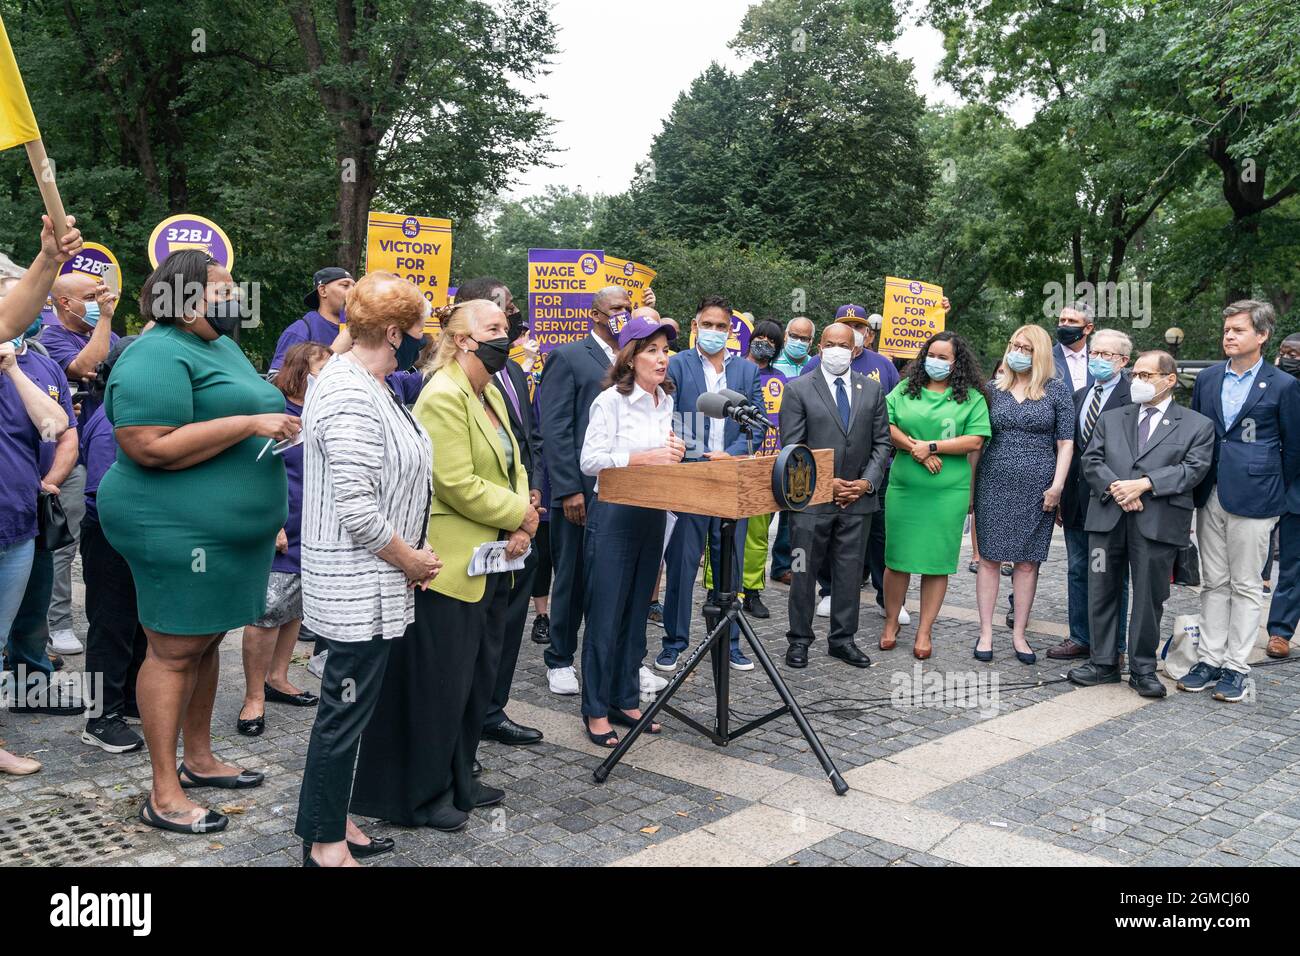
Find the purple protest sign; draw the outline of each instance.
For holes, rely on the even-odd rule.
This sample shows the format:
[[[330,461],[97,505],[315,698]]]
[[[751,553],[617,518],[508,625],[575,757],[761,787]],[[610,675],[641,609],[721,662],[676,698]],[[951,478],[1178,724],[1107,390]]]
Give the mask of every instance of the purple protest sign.
[[[148,248],[151,263],[155,269],[173,251],[194,248],[204,250],[229,271],[233,269],[233,246],[224,231],[215,223],[201,216],[190,214],[182,214],[166,218],[157,225],[151,235]]]
[[[120,277],[120,267],[113,253],[104,245],[93,242],[86,242],[78,254],[63,264],[59,274],[78,272],[97,278],[101,278],[111,285],[110,278],[114,272]]]
[[[528,300],[531,331],[543,355],[561,345],[580,340],[588,334],[593,295],[605,285],[603,250],[574,250],[530,249],[528,255]]]

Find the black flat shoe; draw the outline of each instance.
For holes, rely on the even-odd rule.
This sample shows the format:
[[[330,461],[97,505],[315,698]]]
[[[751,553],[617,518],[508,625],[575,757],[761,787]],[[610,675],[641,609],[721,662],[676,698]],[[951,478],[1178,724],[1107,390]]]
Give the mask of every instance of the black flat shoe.
[[[832,648],[827,652],[830,656],[856,667],[865,668],[870,666],[870,658],[857,647],[852,641],[842,647]]]
[[[157,813],[151,803],[151,797],[147,797],[138,814],[140,820],[148,826],[162,830],[185,834],[208,834],[222,831],[228,826],[229,817],[210,809],[200,821],[189,824],[176,823],[168,820]]]
[[[202,777],[192,772],[182,763],[178,768],[178,775],[182,787],[186,789],[205,787],[209,787],[225,789],[249,789],[259,786],[264,782],[265,776],[262,772],[258,771],[241,770],[237,776],[214,777]]]
[[[320,868],[320,864],[311,857],[311,844],[303,844],[303,868]]]
[[[798,669],[806,668],[808,663],[807,650],[807,646],[797,645],[790,645],[787,649],[785,658],[788,666]]]
[[[252,719],[237,718],[237,730],[240,735],[251,737],[257,737],[263,734],[265,727],[265,715],[260,715]]]
[[[771,614],[762,601],[759,593],[747,594],[743,602],[743,610],[749,615],[758,619],[769,619]]]
[[[550,642],[550,622],[548,614],[538,614],[535,617],[531,632],[531,642],[541,645],[548,645]]]
[[[308,691],[303,691],[295,695],[291,695],[278,690],[268,684],[264,684],[264,696],[266,701],[301,707],[315,707],[319,702],[319,697]]]
[[[474,802],[475,809],[493,806],[500,803],[505,799],[506,793],[504,790],[479,783],[477,793]]]
[[[979,638],[977,638],[973,651],[973,655],[976,660],[983,662],[991,662],[993,658],[993,652],[991,648],[985,651],[980,650],[978,646],[979,642]]]
[[[614,708],[609,711],[606,718],[613,724],[630,728],[635,727],[639,722],[639,718],[633,718],[621,710]],[[654,735],[662,733],[662,726],[651,722],[647,727],[645,732]]]
[[[584,730],[590,741],[597,746],[608,749],[612,749],[617,746],[619,741],[616,733],[612,731],[604,734],[597,734],[591,731],[587,719],[584,715],[583,720]]]
[[[1102,665],[1090,661],[1070,669],[1067,674],[1067,678],[1071,683],[1081,686],[1096,686],[1102,684],[1119,683],[1121,679],[1118,667]]]
[[[1130,687],[1137,691],[1140,696],[1151,698],[1163,698],[1168,694],[1165,686],[1154,673],[1131,673],[1128,682]]]
[[[379,855],[393,851],[395,847],[395,841],[391,838],[372,838],[368,844],[358,844],[347,840],[349,851],[353,858],[359,860]]]

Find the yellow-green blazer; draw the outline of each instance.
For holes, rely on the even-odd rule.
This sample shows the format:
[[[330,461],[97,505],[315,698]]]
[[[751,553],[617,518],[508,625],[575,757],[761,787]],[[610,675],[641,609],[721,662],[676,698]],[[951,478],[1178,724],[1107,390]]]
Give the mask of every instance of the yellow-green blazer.
[[[454,362],[436,372],[422,390],[413,412],[430,437],[433,449],[432,503],[428,524],[428,545],[440,556],[444,566],[430,586],[438,593],[471,603],[481,600],[485,592],[485,576],[469,577],[467,568],[475,547],[498,539],[500,531],[513,532],[521,525],[529,502],[528,477],[522,463],[500,390],[490,386],[483,392],[511,442],[515,464],[513,484],[506,469],[506,459],[499,437],[459,364]]]

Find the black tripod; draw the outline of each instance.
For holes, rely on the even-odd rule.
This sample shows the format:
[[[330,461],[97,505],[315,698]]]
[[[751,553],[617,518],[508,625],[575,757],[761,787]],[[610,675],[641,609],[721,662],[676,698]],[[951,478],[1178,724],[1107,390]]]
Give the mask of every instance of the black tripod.
[[[715,580],[715,597],[704,609],[706,624],[711,627],[710,638],[696,647],[656,699],[644,712],[639,722],[630,730],[593,774],[595,781],[602,784],[640,734],[653,722],[656,715],[663,710],[710,739],[716,745],[725,746],[732,740],[788,713],[792,715],[799,729],[822,765],[837,795],[844,795],[849,789],[773,663],[743,612],[735,592],[721,590],[731,585],[735,558],[734,540],[737,518],[723,518],[721,529],[720,580]],[[730,633],[733,623],[738,626],[783,703],[781,707],[734,730],[730,729],[729,686],[729,659]],[[672,706],[669,702],[706,653],[710,653],[715,685],[716,705],[714,728],[710,729]]]

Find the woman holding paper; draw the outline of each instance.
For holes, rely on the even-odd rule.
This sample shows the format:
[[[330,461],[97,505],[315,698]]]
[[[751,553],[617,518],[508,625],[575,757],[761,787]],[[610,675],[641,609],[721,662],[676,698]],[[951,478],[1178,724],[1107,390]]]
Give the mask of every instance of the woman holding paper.
[[[356,866],[355,860],[392,850],[392,839],[369,839],[347,818],[354,771],[363,732],[379,718],[376,708],[391,654],[413,639],[409,633],[415,615],[412,588],[426,586],[442,568],[438,556],[426,544],[427,503],[431,493],[430,438],[385,380],[396,368],[408,366],[421,346],[427,303],[412,284],[392,273],[370,272],[350,292],[346,304],[354,347],[326,363],[305,401],[301,527],[302,610],[305,622],[327,645],[319,700],[305,765],[295,832],[303,841],[303,866]],[[406,727],[387,725],[384,733],[406,733]]]
[[[582,713],[585,733],[596,746],[614,747],[619,743],[611,723],[631,728],[641,719],[639,670],[646,653],[646,630],[649,607],[662,556],[666,511],[611,503],[594,499],[587,513],[585,541],[587,570],[585,620],[582,656]],[[597,477],[602,469],[651,464],[676,464],[682,460],[686,444],[672,432],[673,384],[667,377],[669,340],[675,335],[672,325],[642,315],[628,320],[619,333],[619,351],[606,376],[606,387],[592,404],[580,460],[582,473]],[[651,724],[649,733],[660,733],[659,724]]]
[[[442,332],[431,375],[413,411],[433,440],[433,491],[427,529],[446,565],[428,588],[417,592],[414,635],[394,648],[372,728],[362,745],[352,804],[356,812],[405,825],[453,831],[465,826],[470,810],[501,802],[505,792],[474,780],[472,769],[504,644],[511,569],[474,575],[470,566],[481,546],[501,542],[501,559],[518,564],[527,554],[540,517],[529,501],[529,483],[499,389],[486,387],[509,356],[508,322],[503,311],[489,300],[468,300],[441,316]]]

